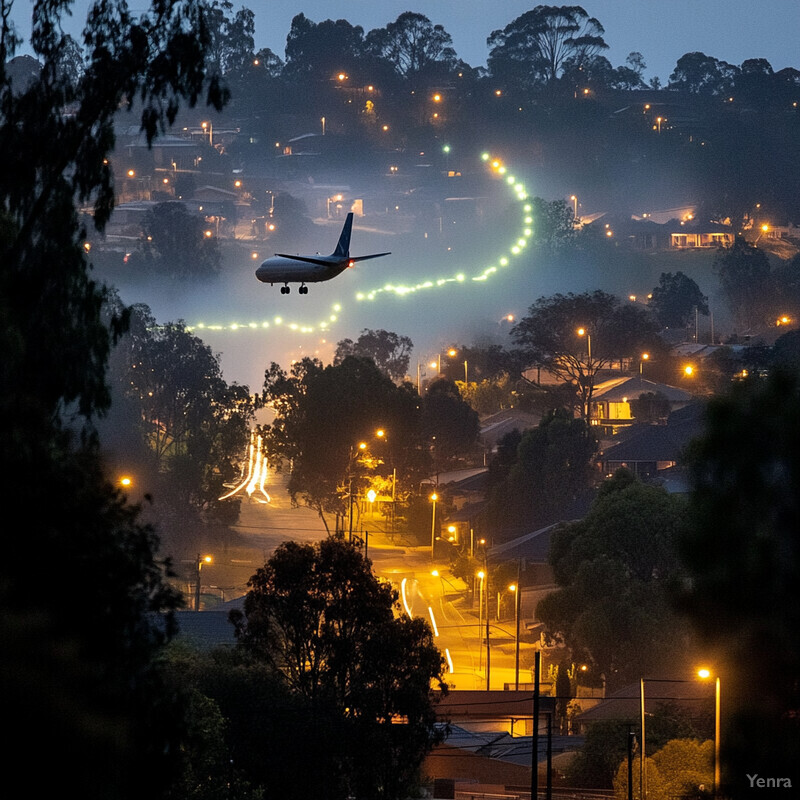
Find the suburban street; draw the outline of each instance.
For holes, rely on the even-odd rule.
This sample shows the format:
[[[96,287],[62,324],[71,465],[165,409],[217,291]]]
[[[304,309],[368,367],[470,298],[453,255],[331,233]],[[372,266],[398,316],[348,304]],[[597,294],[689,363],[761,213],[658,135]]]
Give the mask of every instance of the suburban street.
[[[365,511],[354,528],[354,535],[366,544],[368,556],[377,575],[391,582],[399,594],[402,610],[415,617],[424,617],[430,623],[448,666],[447,681],[451,688],[466,690],[486,689],[486,619],[479,609],[479,597],[473,597],[464,583],[449,572],[448,564],[441,560],[431,561],[430,547],[411,546],[401,533],[392,533],[389,523],[376,512]],[[239,521],[233,528],[236,538],[227,543],[220,552],[203,552],[200,557],[210,556],[212,560],[201,568],[202,608],[212,608],[218,603],[232,601],[246,593],[248,580],[283,541],[316,542],[329,535],[316,512],[304,507],[293,507],[285,487],[286,475],[272,472],[265,487],[270,501],[255,494],[244,496]],[[489,685],[492,690],[513,689],[515,680],[515,623],[513,618],[498,621],[490,617]],[[520,684],[530,684],[531,646],[521,632]],[[191,567],[183,573],[189,577]]]

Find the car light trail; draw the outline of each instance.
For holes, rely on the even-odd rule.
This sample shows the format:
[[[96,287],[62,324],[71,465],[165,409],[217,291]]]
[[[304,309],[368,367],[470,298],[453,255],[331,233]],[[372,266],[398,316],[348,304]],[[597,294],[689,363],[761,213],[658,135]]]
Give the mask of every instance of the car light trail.
[[[532,207],[526,202],[529,196],[524,184],[515,177],[501,161],[484,152],[480,158],[492,173],[502,178],[504,183],[511,191],[515,199],[523,204],[523,227],[506,252],[498,257],[494,263],[483,266],[476,274],[469,277],[461,272],[454,275],[426,279],[410,285],[388,283],[383,286],[355,292],[356,302],[367,302],[376,300],[384,295],[404,297],[423,291],[443,288],[453,285],[468,285],[472,283],[484,283],[499,271],[511,265],[514,259],[524,252],[532,235],[533,219],[531,215]],[[334,324],[339,321],[344,311],[342,304],[338,302],[332,305],[330,314],[314,323],[288,322],[279,316],[259,322],[218,324],[200,322],[186,329],[193,331],[221,331],[234,332],[242,330],[254,331],[289,330],[302,334],[315,334],[329,331]]]
[[[412,611],[409,604],[406,591],[407,583],[407,579],[403,577],[401,584],[401,594],[403,602],[404,607],[409,618],[413,618]]]
[[[217,499],[222,500],[227,499],[239,493],[244,492],[251,497],[257,490],[265,499],[258,498],[258,502],[266,504],[272,501],[265,488],[268,471],[267,457],[263,450],[263,438],[252,432],[248,451],[248,459],[246,473],[243,479],[227,493]]]
[[[428,606],[428,610],[434,635],[436,638],[439,635],[432,607]]]

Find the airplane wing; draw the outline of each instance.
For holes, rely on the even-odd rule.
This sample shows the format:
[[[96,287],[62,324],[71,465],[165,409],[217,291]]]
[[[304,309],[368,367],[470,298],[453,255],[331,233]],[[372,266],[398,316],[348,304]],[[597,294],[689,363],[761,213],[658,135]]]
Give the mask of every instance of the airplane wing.
[[[331,259],[323,257],[317,258],[306,256],[293,255],[276,253],[276,256],[292,260],[323,266],[330,266],[332,263]]]
[[[387,253],[382,253],[362,256],[352,257],[349,260],[353,262],[362,261],[392,254],[389,252],[385,252]]]

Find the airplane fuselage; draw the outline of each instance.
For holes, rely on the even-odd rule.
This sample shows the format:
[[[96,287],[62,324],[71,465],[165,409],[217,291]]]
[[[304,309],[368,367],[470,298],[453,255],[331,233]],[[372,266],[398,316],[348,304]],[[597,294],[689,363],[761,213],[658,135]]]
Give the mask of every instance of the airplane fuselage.
[[[327,281],[339,275],[347,268],[353,266],[356,262],[381,257],[390,253],[382,253],[350,257],[349,249],[353,218],[352,212],[347,215],[336,249],[331,255],[292,255],[281,253],[267,259],[256,269],[255,274],[259,281],[273,285],[276,283],[281,284],[281,293],[289,293],[289,283],[300,283],[299,293],[305,294],[308,290],[305,284]]]
[[[315,264],[278,256],[274,256],[264,261],[256,270],[256,277],[263,282],[273,284],[298,283],[313,283],[329,280],[341,274],[349,265],[350,259],[337,259],[328,264]]]

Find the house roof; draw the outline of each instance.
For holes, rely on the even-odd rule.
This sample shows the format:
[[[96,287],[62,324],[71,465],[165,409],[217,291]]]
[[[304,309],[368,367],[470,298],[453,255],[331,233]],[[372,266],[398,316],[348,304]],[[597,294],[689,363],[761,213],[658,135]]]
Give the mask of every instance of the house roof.
[[[455,748],[476,755],[528,767],[531,766],[532,736],[513,736],[506,732],[470,730],[468,726],[450,725],[443,743],[445,747]],[[584,738],[580,736],[551,735],[551,753],[555,755],[580,749],[584,742]],[[545,761],[547,754],[547,734],[540,733],[537,740],[538,748],[538,761]],[[529,710],[526,715],[531,715]]]
[[[604,450],[602,457],[602,462],[633,462],[678,461],[691,440],[702,432],[704,404],[694,402],[670,414],[665,425],[653,425],[641,426],[641,430],[636,431],[627,439]]]
[[[438,473],[423,480],[422,485],[434,485],[440,487],[449,486],[460,489],[468,489],[475,479],[480,477],[488,473],[488,467],[480,467],[449,471],[445,473]]]
[[[491,415],[482,420],[480,434],[483,443],[493,449],[501,437],[515,430],[522,432],[535,427],[539,424],[540,418],[534,415],[515,409],[507,409]]]
[[[679,680],[653,678],[644,680],[644,704],[646,713],[652,713],[663,705],[676,704],[691,712],[701,714],[706,711],[709,701],[713,701],[714,685],[698,680]],[[582,724],[608,720],[639,720],[641,713],[641,686],[637,683],[626,686],[610,695],[603,701],[579,715],[576,720]]]
[[[201,200],[205,201],[217,199],[228,200],[235,200],[238,196],[236,192],[222,189],[214,186],[207,185],[197,189],[194,194],[192,200],[195,201]]]
[[[547,562],[549,553],[551,533],[565,522],[562,521],[523,535],[488,549],[487,555],[490,560],[497,559],[503,559],[524,558],[533,562]]]
[[[621,377],[608,380],[595,385],[592,397],[593,401],[624,402],[629,399],[636,398],[643,394],[650,393],[659,393],[665,396],[670,403],[688,403],[694,398],[691,394],[681,389],[665,384],[657,383],[644,379],[640,376]]]

